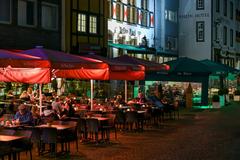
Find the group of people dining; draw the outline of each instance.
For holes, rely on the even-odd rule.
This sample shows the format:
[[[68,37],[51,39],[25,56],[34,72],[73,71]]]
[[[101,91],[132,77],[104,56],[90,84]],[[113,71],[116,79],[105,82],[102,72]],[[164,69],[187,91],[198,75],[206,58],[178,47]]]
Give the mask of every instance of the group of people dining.
[[[76,103],[74,99],[68,96],[65,97],[61,99],[53,93],[48,95],[43,95],[44,99],[43,100],[43,106],[44,104],[43,110],[41,115],[40,112],[40,107],[38,106],[39,100],[38,102],[39,98],[36,93],[31,91],[33,90],[29,89],[27,91],[23,91],[18,100],[16,100],[14,96],[10,90],[6,96],[8,101],[4,107],[4,111],[1,112],[0,117],[0,121],[4,121],[8,125],[13,125],[17,124],[24,125],[33,125],[37,123],[45,123],[50,121],[59,120],[63,120],[69,117],[73,117],[75,115],[74,104]],[[5,119],[4,114],[11,115],[12,115],[11,118]]]
[[[67,96],[58,97],[55,92],[51,93],[46,89],[42,96],[44,104],[43,102],[44,107],[40,116],[40,107],[38,106],[39,100],[39,94],[38,90],[35,91],[31,88],[26,89],[28,90],[22,92],[22,93],[19,97],[22,101],[19,103],[15,103],[14,93],[10,90],[7,94],[5,98],[10,100],[10,104],[8,104],[5,113],[15,115],[11,120],[10,124],[26,124],[33,125],[37,123],[45,123],[50,121],[59,120],[63,120],[69,117],[80,116],[76,114],[75,115],[77,106],[81,106],[85,102],[86,110],[90,110],[90,103],[88,97],[84,95],[81,100],[77,100],[75,95],[71,94]],[[117,109],[122,106],[129,106],[133,110],[137,110],[135,103],[136,104],[146,106],[150,104],[149,106],[154,106],[160,108],[166,108],[171,109],[170,107],[174,106],[175,102],[172,99],[172,94],[163,95],[160,98],[154,95],[145,96],[145,93],[139,92],[138,96],[127,102],[124,100],[122,95],[118,95],[111,98],[107,98],[101,102],[94,101],[94,106],[93,110],[113,110]],[[3,116],[0,120],[4,121]]]

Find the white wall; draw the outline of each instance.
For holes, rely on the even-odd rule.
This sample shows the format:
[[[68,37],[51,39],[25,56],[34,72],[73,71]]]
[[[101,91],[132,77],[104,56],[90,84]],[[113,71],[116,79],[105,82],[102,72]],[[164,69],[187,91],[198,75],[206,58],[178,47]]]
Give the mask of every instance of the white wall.
[[[146,37],[148,42],[148,46],[151,47],[155,46],[154,45],[154,28],[149,28],[138,25],[126,23],[127,22],[120,22],[113,19],[109,19],[108,22],[108,30],[110,30],[113,34],[114,32],[113,41],[114,43],[114,39],[117,39],[117,35],[118,35],[120,31],[120,27],[123,28],[124,28],[129,32],[125,34],[122,35],[126,37],[126,40],[130,39],[130,35],[129,34],[130,30],[136,31],[136,37],[138,42],[136,43],[139,44],[142,42],[142,39],[145,35]],[[149,11],[154,12],[154,0],[150,0],[148,5],[149,7]],[[136,6],[140,8],[141,8],[141,0],[137,0],[136,3],[137,3]],[[127,0],[123,0],[122,2],[127,4]]]
[[[156,7],[155,14],[155,25],[156,33],[155,31],[156,41],[156,50],[160,52],[163,52],[165,47],[165,20],[164,16],[165,4],[165,0],[156,0],[156,5],[155,9]]]
[[[184,56],[198,60],[207,59],[211,59],[211,1],[209,0],[205,0],[205,9],[203,10],[196,10],[196,1],[194,0],[180,0],[179,5],[179,56]],[[196,22],[198,21],[204,21],[205,23],[205,41],[203,42],[197,42],[196,39]]]

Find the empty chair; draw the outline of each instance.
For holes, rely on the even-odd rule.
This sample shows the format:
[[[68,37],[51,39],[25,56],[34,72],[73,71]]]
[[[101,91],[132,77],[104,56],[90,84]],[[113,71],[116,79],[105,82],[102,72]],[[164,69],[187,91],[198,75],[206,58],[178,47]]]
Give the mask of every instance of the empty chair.
[[[146,125],[146,126],[150,125],[151,120],[152,116],[151,117],[152,113],[152,109],[150,108],[145,109],[146,112],[144,114],[144,121]]]
[[[18,157],[20,157],[20,153],[23,152],[27,152],[25,153],[29,152],[30,154],[30,159],[32,160],[32,146],[33,146],[31,141],[32,131],[26,130],[18,130],[13,134],[16,136],[24,136],[25,138],[18,141],[14,142],[14,149],[13,149],[18,155]]]
[[[60,137],[65,138],[61,140],[66,143],[67,143],[67,148],[66,148],[69,152],[70,150],[70,142],[75,141],[76,143],[76,147],[78,152],[78,139],[77,128],[78,122],[74,121],[62,121],[62,123],[60,124],[64,125],[68,125],[73,126],[73,127],[66,130],[63,130],[61,134],[62,136]]]
[[[79,118],[77,127],[78,135],[79,137],[80,135],[80,140],[84,140],[83,141],[87,140],[87,130],[86,119],[80,118]]]
[[[98,143],[98,139],[99,125],[98,120],[93,118],[90,118],[86,120],[87,131],[90,135],[93,140],[93,135],[95,135],[95,139],[96,143]]]
[[[10,145],[6,144],[0,144],[0,158],[3,160],[4,160],[5,157],[8,156],[8,159],[11,159],[11,156],[13,151],[11,149]]]
[[[126,121],[124,112],[122,110],[118,110],[120,111],[117,111],[115,121],[116,127],[120,129],[125,129],[125,121]]]
[[[31,131],[32,133],[31,138],[31,142],[36,145],[38,151],[38,155],[40,155],[41,150],[40,146],[41,148],[41,129],[36,127],[29,126],[25,126],[26,129]]]
[[[107,139],[110,140],[110,130],[113,129],[115,133],[115,139],[117,139],[117,130],[115,126],[116,116],[116,114],[107,114],[106,117],[109,118],[108,123],[102,126],[102,129],[105,130],[105,131],[107,135]]]
[[[43,128],[41,129],[42,133],[41,136],[41,140],[43,144],[49,144],[50,146],[50,150],[52,154],[53,152],[56,156],[57,150],[57,129],[52,127],[45,127],[47,128]]]
[[[129,111],[127,112],[126,113],[126,123],[128,128],[129,126],[131,131],[132,130],[134,125],[137,130],[138,126],[138,116],[136,111]]]

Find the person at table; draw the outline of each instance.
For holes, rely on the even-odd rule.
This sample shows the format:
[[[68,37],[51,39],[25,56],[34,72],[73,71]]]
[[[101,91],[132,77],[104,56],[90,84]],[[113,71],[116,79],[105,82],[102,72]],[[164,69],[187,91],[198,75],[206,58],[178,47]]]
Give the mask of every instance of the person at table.
[[[143,104],[141,103],[146,103],[146,100],[145,95],[141,92],[139,92],[138,95],[138,103]]]
[[[25,125],[32,125],[33,123],[33,118],[32,113],[28,110],[27,109],[25,105],[23,104],[21,104],[18,108],[18,112],[15,114],[14,119],[14,120],[19,121],[20,124]]]
[[[38,107],[35,105],[33,105],[31,109],[32,115],[34,119],[36,119],[40,118],[40,115]]]
[[[66,112],[68,117],[74,117],[75,113],[75,111],[73,107],[72,101],[70,99],[66,99],[66,101],[64,105],[63,106],[63,113],[65,111]]]
[[[14,99],[15,96],[14,95],[13,90],[9,90],[6,95],[6,99]]]
[[[21,94],[19,98],[22,100],[27,101],[31,100],[30,99],[30,98],[26,90],[24,90]]]
[[[52,103],[52,108],[56,113],[60,115],[62,111],[62,106],[59,98],[58,97],[56,98],[55,99]]]
[[[54,110],[53,110],[51,105],[48,105],[46,109],[43,111],[43,116],[42,114],[41,119],[43,123],[47,123],[55,120],[58,120],[58,118]]]

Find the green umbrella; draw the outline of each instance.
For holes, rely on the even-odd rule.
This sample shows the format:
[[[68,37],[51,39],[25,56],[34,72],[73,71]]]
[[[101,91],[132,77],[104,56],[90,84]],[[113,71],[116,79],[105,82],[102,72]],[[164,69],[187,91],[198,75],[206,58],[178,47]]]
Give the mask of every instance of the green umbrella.
[[[236,73],[240,71],[232,67],[230,67],[226,65],[216,62],[206,59],[207,60],[203,60],[200,62],[207,66],[210,71],[211,69],[212,74],[223,75],[223,74],[227,75],[229,73]]]
[[[181,57],[175,60],[164,63],[170,66],[170,71],[168,72],[172,73],[183,74],[209,74],[212,72],[204,64],[196,60],[185,57]]]

